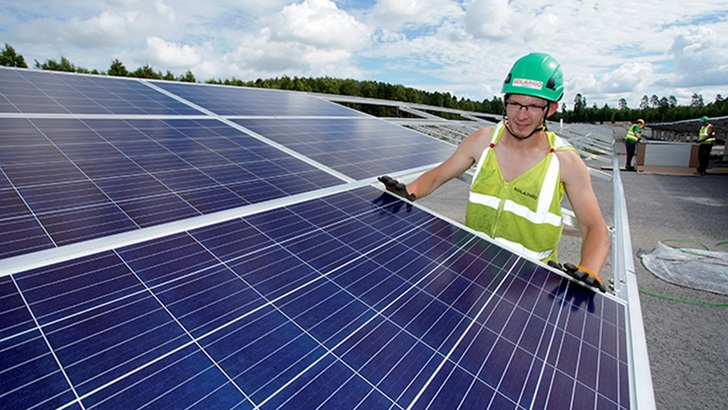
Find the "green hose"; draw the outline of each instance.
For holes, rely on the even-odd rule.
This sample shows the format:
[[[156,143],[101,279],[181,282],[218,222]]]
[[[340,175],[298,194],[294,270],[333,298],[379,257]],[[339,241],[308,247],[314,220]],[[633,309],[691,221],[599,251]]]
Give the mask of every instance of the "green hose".
[[[663,243],[672,242],[684,242],[696,244],[701,246],[704,250],[709,251],[710,249],[704,244],[698,241],[690,240],[672,239],[662,240]],[[705,256],[697,253],[691,252],[685,249],[676,249],[682,252],[688,254],[690,254],[696,256]]]
[[[696,305],[700,306],[715,307],[728,307],[728,303],[714,303],[695,301],[696,300],[683,299],[675,297],[651,292],[640,288],[639,291],[644,294],[655,297],[669,300],[682,303]]]

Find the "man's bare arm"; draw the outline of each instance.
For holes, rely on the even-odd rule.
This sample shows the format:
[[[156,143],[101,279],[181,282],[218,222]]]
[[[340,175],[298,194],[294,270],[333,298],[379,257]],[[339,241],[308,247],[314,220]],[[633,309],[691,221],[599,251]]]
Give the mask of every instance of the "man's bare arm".
[[[408,191],[415,194],[417,198],[423,198],[431,193],[443,184],[465,172],[479,159],[480,155],[490,139],[493,130],[492,126],[478,130],[464,139],[455,151],[449,158],[439,165],[423,174],[407,186]]]
[[[566,192],[578,222],[582,237],[580,265],[599,273],[603,266],[609,253],[610,241],[608,229],[601,212],[591,181],[588,169],[578,154],[572,151],[560,153],[560,160],[562,161],[561,176],[565,186]]]

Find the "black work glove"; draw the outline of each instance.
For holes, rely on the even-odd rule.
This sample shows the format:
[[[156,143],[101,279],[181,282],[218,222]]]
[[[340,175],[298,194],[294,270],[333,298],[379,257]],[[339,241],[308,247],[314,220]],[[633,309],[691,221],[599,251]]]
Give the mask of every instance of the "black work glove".
[[[603,292],[607,291],[606,286],[598,274],[594,273],[588,268],[570,263],[566,263],[562,266],[560,263],[553,261],[548,261],[548,265],[564,272],[573,278],[579,281],[597,289]]]
[[[389,176],[381,176],[377,179],[384,184],[387,190],[396,194],[410,201],[415,201],[416,197],[415,193],[409,193],[406,188],[406,184],[404,184],[401,180],[393,178]]]

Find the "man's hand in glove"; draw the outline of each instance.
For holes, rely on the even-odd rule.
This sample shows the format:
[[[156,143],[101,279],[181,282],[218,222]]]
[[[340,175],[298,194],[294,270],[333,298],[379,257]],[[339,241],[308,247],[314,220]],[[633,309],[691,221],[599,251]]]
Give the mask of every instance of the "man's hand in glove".
[[[593,272],[588,268],[570,263],[566,263],[562,266],[559,262],[549,261],[547,265],[560,270],[566,273],[573,278],[588,285],[598,289],[603,292],[607,292],[607,287],[599,276],[599,275]]]
[[[377,179],[384,184],[387,190],[396,194],[410,201],[415,201],[416,195],[407,191],[406,185],[401,180],[393,178],[389,176],[382,176]]]

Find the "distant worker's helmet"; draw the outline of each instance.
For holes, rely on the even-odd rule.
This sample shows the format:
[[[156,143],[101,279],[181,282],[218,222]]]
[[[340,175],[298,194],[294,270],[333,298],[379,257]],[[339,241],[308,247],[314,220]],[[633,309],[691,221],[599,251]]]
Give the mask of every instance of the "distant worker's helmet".
[[[641,125],[644,125],[645,123],[646,122],[642,119],[637,119],[639,120],[635,121]]]
[[[702,116],[700,119],[701,124],[702,122],[706,122],[708,121],[708,117],[706,116]]]
[[[520,58],[514,63],[505,80],[502,87],[502,93],[507,94],[520,94],[533,96],[554,102],[559,101],[563,96],[564,92],[563,81],[563,77],[560,65],[553,57],[545,53],[531,53]]]

